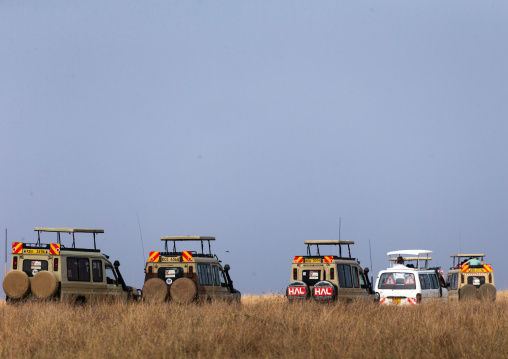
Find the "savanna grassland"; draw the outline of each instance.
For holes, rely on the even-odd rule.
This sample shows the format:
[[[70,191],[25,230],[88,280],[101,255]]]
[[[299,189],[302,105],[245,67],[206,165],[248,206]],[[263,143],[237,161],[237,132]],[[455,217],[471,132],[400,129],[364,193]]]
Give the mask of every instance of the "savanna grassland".
[[[270,358],[274,357],[319,358],[331,357],[350,358],[508,358],[508,293],[502,292],[494,303],[471,302],[467,303],[428,303],[415,307],[378,306],[372,303],[321,305],[314,303],[288,304],[281,296],[248,296],[242,299],[242,304],[213,303],[202,305],[149,305],[144,303],[87,305],[80,307],[54,303],[35,303],[0,306],[0,358],[7,358],[207,358]]]

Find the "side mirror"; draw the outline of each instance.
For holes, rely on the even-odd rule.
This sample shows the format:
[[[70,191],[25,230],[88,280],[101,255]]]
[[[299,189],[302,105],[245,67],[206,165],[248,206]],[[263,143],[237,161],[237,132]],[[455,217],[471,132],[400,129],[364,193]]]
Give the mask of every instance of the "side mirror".
[[[367,273],[371,272],[369,271],[371,270],[367,267],[364,268],[364,272],[367,276]]]

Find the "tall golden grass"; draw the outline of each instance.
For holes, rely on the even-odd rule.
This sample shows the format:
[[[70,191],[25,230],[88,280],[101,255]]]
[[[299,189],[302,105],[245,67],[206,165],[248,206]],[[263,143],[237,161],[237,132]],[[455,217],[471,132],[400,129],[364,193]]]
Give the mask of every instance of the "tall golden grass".
[[[493,303],[472,302],[468,303],[428,303],[415,307],[379,306],[369,302],[359,302],[348,304],[320,305],[312,302],[289,304],[280,296],[245,296],[241,304],[214,303],[199,305],[151,305],[143,303],[112,304],[78,307],[55,303],[30,303],[0,306],[0,358],[7,358],[216,358],[330,357],[349,358],[508,358],[508,293],[498,293],[498,299]]]

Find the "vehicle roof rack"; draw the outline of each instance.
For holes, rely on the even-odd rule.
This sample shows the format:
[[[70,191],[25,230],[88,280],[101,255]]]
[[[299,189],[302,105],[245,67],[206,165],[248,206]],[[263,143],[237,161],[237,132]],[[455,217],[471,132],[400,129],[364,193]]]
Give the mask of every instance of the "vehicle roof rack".
[[[176,241],[200,241],[201,243],[202,254],[204,255],[204,241],[208,241],[209,251],[209,255],[212,255],[211,250],[211,246],[210,241],[215,240],[215,237],[207,236],[164,236],[166,237],[161,237],[161,241],[165,241],[165,251],[169,253],[168,242],[169,241],[173,241],[173,252],[177,252],[176,249]]]
[[[72,248],[75,248],[75,238],[74,233],[92,233],[94,241],[94,249],[96,249],[96,233],[104,233],[104,229],[95,229],[73,228],[47,228],[37,227],[33,230],[38,232],[38,236],[37,245],[41,245],[40,238],[40,232],[52,232],[57,233],[57,243],[61,245],[61,238],[60,233],[72,233]]]
[[[307,256],[311,256],[311,252],[310,247],[312,245],[316,245],[317,253],[318,256],[322,256],[320,255],[319,246],[322,245],[338,245],[339,247],[339,256],[342,257],[342,245],[347,245],[348,249],[349,257],[350,259],[351,257],[350,245],[354,244],[354,241],[331,240],[308,240],[303,242],[308,245],[307,246]]]
[[[451,258],[455,258],[459,257],[457,258],[466,257],[485,257],[485,254],[458,254],[456,255],[450,255]]]

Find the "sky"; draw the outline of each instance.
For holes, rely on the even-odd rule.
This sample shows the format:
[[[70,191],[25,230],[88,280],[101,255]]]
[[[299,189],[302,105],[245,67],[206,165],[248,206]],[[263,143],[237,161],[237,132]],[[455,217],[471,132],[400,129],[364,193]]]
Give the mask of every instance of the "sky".
[[[477,252],[486,254],[486,262],[493,265],[497,289],[508,289],[508,271],[503,267],[508,247],[508,155],[506,139],[508,135],[508,2],[474,1],[215,1],[0,1],[0,239],[7,228],[9,247],[12,241],[36,242],[35,227],[69,227],[105,229],[96,239],[100,250],[121,262],[121,271],[128,285],[142,288],[147,252],[163,250],[162,236],[187,235],[216,236],[211,250],[230,267],[235,286],[245,295],[283,292],[290,280],[292,256],[306,254],[305,240],[338,239],[355,241],[351,254],[376,273],[388,266],[386,252],[404,249],[432,249],[432,264],[449,270],[452,254]],[[88,236],[77,237],[77,246],[92,245]],[[198,243],[179,250],[200,249]],[[70,237],[62,237],[62,244],[70,244]],[[49,233],[42,241],[55,242]]]

